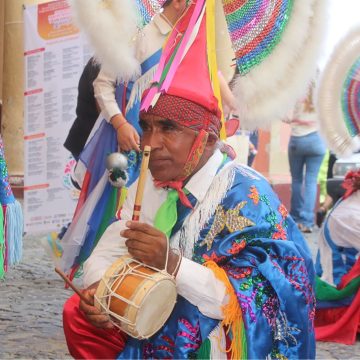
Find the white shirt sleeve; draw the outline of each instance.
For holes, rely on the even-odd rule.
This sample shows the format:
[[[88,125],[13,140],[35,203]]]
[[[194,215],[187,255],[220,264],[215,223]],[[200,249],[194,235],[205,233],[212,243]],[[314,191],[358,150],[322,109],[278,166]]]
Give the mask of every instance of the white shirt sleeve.
[[[199,309],[202,314],[211,318],[220,320],[224,318],[222,308],[228,301],[225,285],[219,280],[215,276],[211,269],[205,267],[186,258],[182,258],[178,273],[176,277],[176,281],[178,294],[182,296]]]
[[[112,263],[116,261],[119,257],[128,253],[125,243],[126,239],[119,234],[121,230],[125,229],[126,220],[120,220],[111,224],[105,231],[91,255],[84,264],[84,275],[83,282],[85,289],[101,279]]]
[[[93,83],[94,89],[94,95],[106,121],[109,122],[113,116],[122,113],[116,101],[115,94],[116,83],[115,79],[104,71],[100,70],[99,74]]]

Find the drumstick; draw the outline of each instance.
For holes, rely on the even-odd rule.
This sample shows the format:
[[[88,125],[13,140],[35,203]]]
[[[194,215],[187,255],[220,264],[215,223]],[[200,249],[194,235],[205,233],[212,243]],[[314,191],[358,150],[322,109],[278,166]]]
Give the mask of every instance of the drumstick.
[[[89,302],[88,300],[83,294],[71,281],[65,274],[63,271],[56,267],[55,268],[55,272],[57,272],[62,278],[72,289],[81,299],[82,300],[88,304]]]
[[[135,204],[134,204],[132,220],[134,221],[138,221],[140,216],[141,206],[144,190],[147,172],[149,162],[151,147],[149,146],[145,146],[143,152],[143,156],[140,171],[139,178],[136,195],[135,198]]]

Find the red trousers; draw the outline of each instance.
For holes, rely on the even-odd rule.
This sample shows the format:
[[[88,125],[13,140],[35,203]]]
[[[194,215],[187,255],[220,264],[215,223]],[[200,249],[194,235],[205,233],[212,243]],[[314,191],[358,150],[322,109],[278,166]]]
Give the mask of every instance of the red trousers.
[[[96,327],[89,323],[79,308],[80,297],[76,294],[75,294],[65,302],[63,313],[63,326],[67,344],[70,354],[76,359],[115,359],[125,346],[127,336],[119,331],[112,329],[101,329]]]

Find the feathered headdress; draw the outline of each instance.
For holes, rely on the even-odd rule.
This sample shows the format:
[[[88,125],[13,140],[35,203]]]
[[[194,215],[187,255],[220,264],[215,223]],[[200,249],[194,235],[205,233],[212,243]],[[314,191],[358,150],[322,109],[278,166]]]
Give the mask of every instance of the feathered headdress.
[[[350,31],[339,43],[335,48],[323,72],[319,87],[318,96],[318,108],[321,131],[327,143],[329,148],[339,156],[344,156],[349,155],[360,148],[360,27]]]
[[[323,35],[328,0],[222,0],[223,11],[212,14],[216,17],[225,17],[227,28],[231,41],[234,55],[233,62],[239,74],[235,81],[233,91],[242,127],[251,129],[256,127],[267,128],[272,121],[281,119],[293,108],[296,102],[305,92],[308,83],[314,75]],[[79,26],[86,32],[95,51],[98,60],[107,71],[116,75],[118,79],[125,81],[136,77],[139,72],[139,64],[135,57],[135,47],[137,35],[155,12],[163,5],[164,1],[148,0],[70,0]],[[212,28],[215,36],[224,29]],[[218,57],[221,47],[220,43],[217,53]]]
[[[136,51],[136,40],[142,29],[161,8],[166,0],[69,0],[72,10],[74,23],[82,30],[84,31],[95,51],[95,59],[107,73],[114,75],[120,81],[127,81],[136,78],[140,73],[140,64],[135,55]]]

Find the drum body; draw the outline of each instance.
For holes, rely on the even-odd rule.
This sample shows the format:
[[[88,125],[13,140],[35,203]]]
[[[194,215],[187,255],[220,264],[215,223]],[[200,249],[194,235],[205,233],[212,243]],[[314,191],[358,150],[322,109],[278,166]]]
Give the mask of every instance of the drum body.
[[[177,296],[175,280],[167,273],[145,265],[128,256],[123,256],[113,263],[106,272],[99,284],[95,296],[95,306],[100,310],[108,313],[113,324],[120,329],[131,336],[138,339],[143,339],[148,338],[158,331],[164,324],[170,315],[175,305]]]

